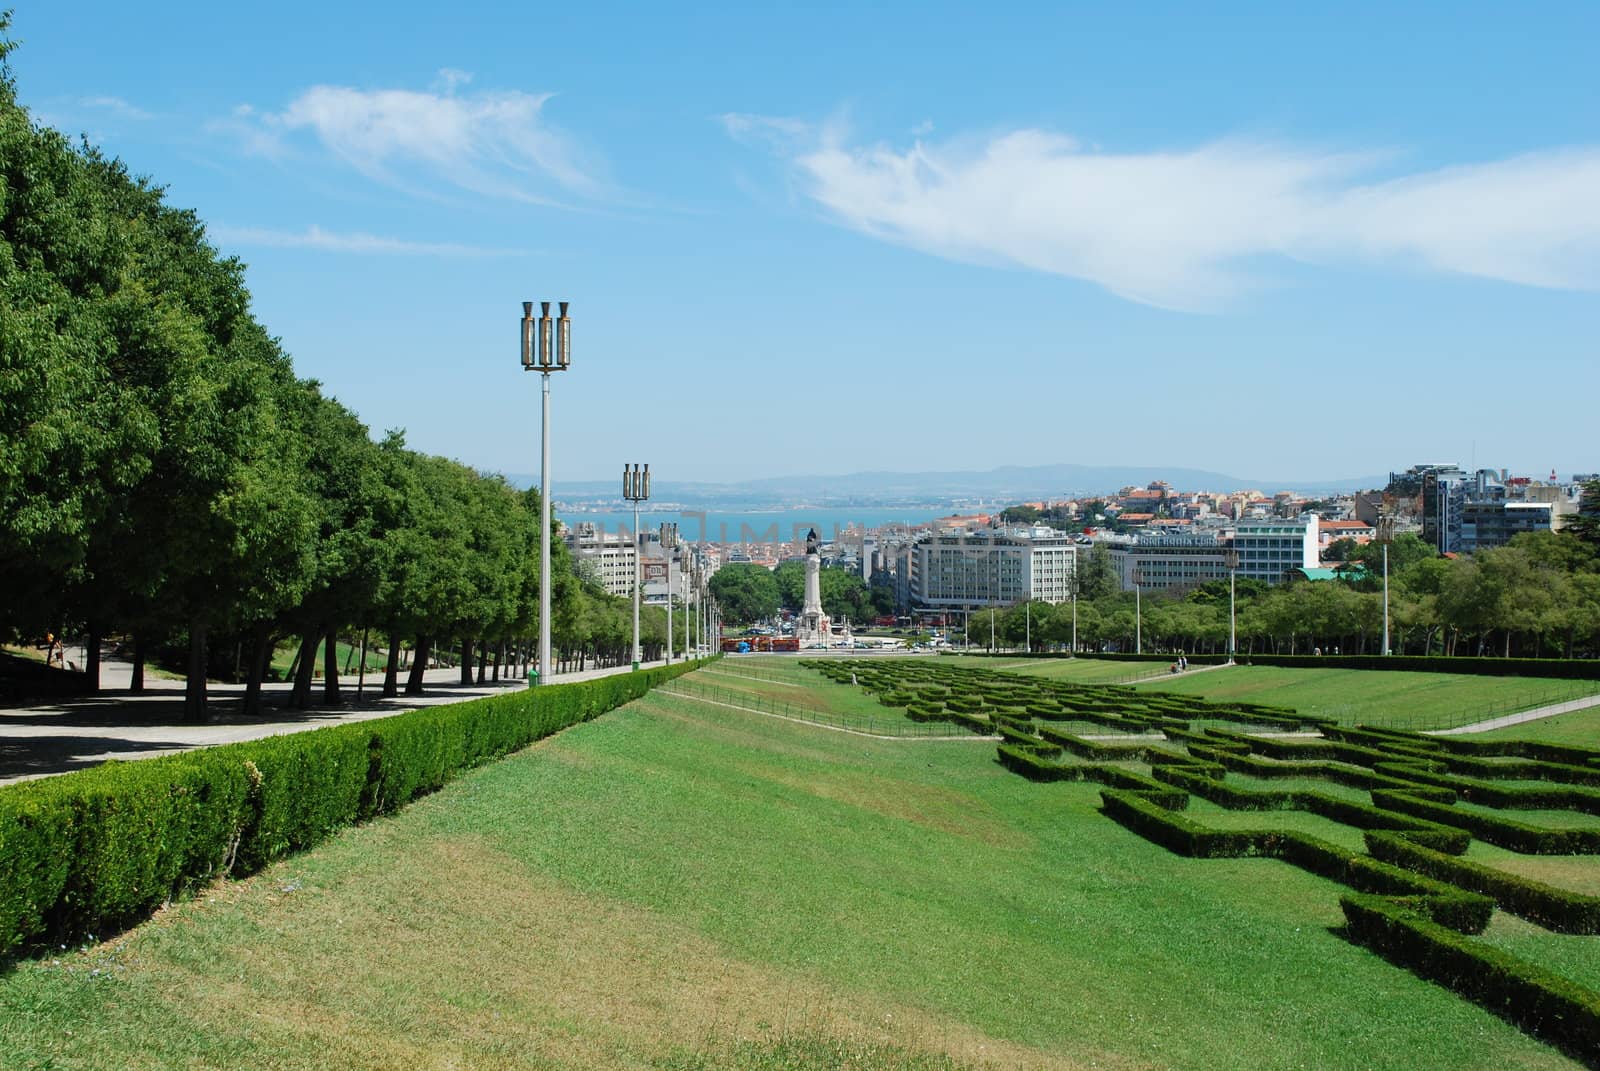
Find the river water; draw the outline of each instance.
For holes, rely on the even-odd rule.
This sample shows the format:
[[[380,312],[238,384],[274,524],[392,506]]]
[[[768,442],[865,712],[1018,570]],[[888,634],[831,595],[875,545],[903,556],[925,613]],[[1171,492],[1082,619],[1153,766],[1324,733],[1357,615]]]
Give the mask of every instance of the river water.
[[[826,507],[734,512],[682,510],[640,512],[640,526],[645,532],[656,530],[662,522],[677,523],[679,538],[694,542],[793,542],[802,539],[813,526],[824,541],[852,526],[874,528],[889,524],[923,525],[938,517],[951,515],[950,508],[931,507]],[[590,521],[608,532],[632,532],[633,516],[630,512],[557,512],[557,517],[568,526]]]

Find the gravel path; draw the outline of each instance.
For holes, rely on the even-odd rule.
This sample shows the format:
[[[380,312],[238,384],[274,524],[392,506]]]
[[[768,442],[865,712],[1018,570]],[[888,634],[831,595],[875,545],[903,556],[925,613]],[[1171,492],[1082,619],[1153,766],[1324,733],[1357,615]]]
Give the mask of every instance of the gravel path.
[[[208,690],[211,721],[201,726],[183,722],[183,681],[147,677],[147,690],[141,694],[130,693],[131,664],[109,659],[102,668],[103,691],[94,695],[52,700],[28,706],[0,709],[0,784],[76,770],[114,759],[133,759],[383,717],[419,707],[456,702],[525,689],[528,685],[520,678],[469,686],[461,685],[459,670],[448,668],[425,672],[426,695],[381,698],[382,676],[368,675],[363,696],[358,701],[355,677],[343,677],[344,705],[297,710],[287,706],[291,684],[284,682],[263,685],[263,714],[248,718],[240,712],[243,685],[211,684]],[[628,666],[557,675],[553,683],[569,683],[631,671]],[[321,699],[321,681],[314,685],[313,700]],[[645,669],[660,666],[660,661],[642,664]]]
[[[1448,736],[1488,731],[1590,708],[1600,705],[1600,694],[1544,706],[1456,728],[1426,731],[1426,735]]]

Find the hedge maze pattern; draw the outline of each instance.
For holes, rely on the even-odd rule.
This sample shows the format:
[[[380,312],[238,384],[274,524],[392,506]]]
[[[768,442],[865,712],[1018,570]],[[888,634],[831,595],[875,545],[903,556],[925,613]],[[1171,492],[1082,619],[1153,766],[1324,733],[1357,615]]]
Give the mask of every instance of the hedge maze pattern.
[[[1600,751],[1534,742],[1441,737],[1366,727],[1347,728],[1291,710],[1102,686],[1082,686],[921,660],[826,660],[804,663],[836,682],[858,684],[916,721],[940,720],[998,739],[998,763],[1032,781],[1088,781],[1101,785],[1102,814],[1176,854],[1198,858],[1266,857],[1282,860],[1347,887],[1340,899],[1349,939],[1479,1004],[1591,1065],[1600,1065],[1600,993],[1480,939],[1497,909],[1556,933],[1599,942],[1600,898],[1549,885],[1464,856],[1473,838],[1524,855],[1600,855],[1600,823],[1553,827],[1517,818],[1517,812],[1569,812],[1600,817]],[[1195,796],[1232,811],[1304,811],[1363,831],[1365,853],[1290,829],[1216,829],[1184,813]],[[1230,776],[1339,784],[1368,793],[1369,802],[1317,789],[1258,790],[1230,782]]]

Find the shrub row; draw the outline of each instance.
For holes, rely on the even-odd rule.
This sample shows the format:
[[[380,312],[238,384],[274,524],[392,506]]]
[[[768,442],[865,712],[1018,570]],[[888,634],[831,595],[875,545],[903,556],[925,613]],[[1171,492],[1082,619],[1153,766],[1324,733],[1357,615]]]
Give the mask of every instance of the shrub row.
[[[1247,744],[1252,751],[1275,758],[1293,761],[1337,759],[1357,766],[1370,767],[1378,761],[1391,761],[1397,757],[1391,752],[1331,739],[1278,739],[1232,733],[1225,730],[1210,729],[1207,733],[1218,738]]]
[[[1418,787],[1415,780],[1397,773],[1386,773],[1335,761],[1315,761],[1295,762],[1273,761],[1210,744],[1190,744],[1190,753],[1216,761],[1230,770],[1261,778],[1312,778],[1326,780],[1365,790],[1376,788],[1408,789]],[[1240,746],[1229,743],[1227,747],[1236,748]]]
[[[1455,855],[1464,854],[1470,842],[1470,835],[1464,831],[1423,819],[1312,791],[1259,791],[1243,789],[1200,775],[1191,768],[1165,766],[1152,769],[1156,779],[1176,786],[1231,810],[1252,811],[1296,810],[1314,814],[1363,830],[1403,830],[1437,850]]]
[[[1502,909],[1558,933],[1575,934],[1600,934],[1600,897],[1588,896],[1555,887],[1473,861],[1450,856],[1413,842],[1409,835],[1374,830],[1365,834],[1368,853],[1382,860],[1471,891],[1492,897]]]
[[[1161,801],[1162,805],[1177,809],[1187,806],[1189,795],[1135,773],[1117,767],[1100,764],[1063,764],[1049,761],[1029,749],[1002,743],[998,748],[998,760],[1002,766],[1031,780],[1044,782],[1055,781],[1093,782],[1125,790],[1136,791]]]
[[[1180,855],[1198,858],[1234,858],[1256,856],[1275,858],[1360,891],[1438,898],[1440,915],[1450,925],[1468,932],[1480,932],[1486,927],[1494,905],[1493,900],[1294,831],[1242,830],[1214,830],[1165,809],[1138,793],[1102,789],[1102,811],[1132,831]]]
[[[1451,789],[1460,798],[1479,805],[1509,810],[1565,810],[1600,815],[1600,791],[1560,784],[1545,784],[1538,787],[1508,786],[1430,771],[1419,766],[1400,763],[1379,764],[1380,770],[1423,784]]]
[[[1525,1029],[1550,1041],[1592,1067],[1600,1063],[1600,994],[1484,943],[1468,939],[1422,914],[1419,905],[1370,896],[1348,895],[1340,898],[1350,937],[1394,963],[1449,988]]]
[[[1040,728],[1039,735],[1081,757],[1103,761],[1125,761],[1148,762],[1152,754],[1162,750],[1152,744],[1136,744],[1106,743],[1087,739],[1046,725]]]
[[[1465,830],[1491,844],[1524,854],[1600,854],[1600,829],[1553,829],[1529,825],[1494,816],[1467,811],[1420,797],[1419,791],[1374,790],[1372,796],[1375,803],[1382,807]]]
[[[458,773],[627,702],[697,665],[687,664],[422,709],[384,718],[131,762],[113,762],[82,771],[0,788],[0,955],[38,943],[114,931],[222,874],[250,872],[283,855],[313,845],[340,827],[397,809]]]
[[[1453,753],[1480,756],[1500,756],[1526,758],[1547,762],[1577,766],[1600,764],[1600,751],[1586,748],[1527,740],[1479,740],[1461,737],[1442,737],[1438,738],[1423,738],[1435,743],[1442,749]]]

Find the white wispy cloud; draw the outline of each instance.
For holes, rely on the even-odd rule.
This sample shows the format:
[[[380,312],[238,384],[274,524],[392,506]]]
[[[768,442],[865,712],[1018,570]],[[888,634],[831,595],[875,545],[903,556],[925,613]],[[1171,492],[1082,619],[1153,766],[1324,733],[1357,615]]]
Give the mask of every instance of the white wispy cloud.
[[[80,107],[108,112],[118,118],[137,121],[146,121],[155,118],[154,114],[138,107],[123,99],[115,96],[100,95],[79,98],[77,103]]]
[[[935,144],[917,140],[908,147],[852,145],[842,129],[732,114],[722,119],[731,136],[763,142],[792,168],[807,194],[842,223],[875,237],[958,261],[1015,266],[1086,280],[1133,300],[1165,307],[1200,310],[1217,308],[1270,278],[1272,257],[1321,262],[1377,261],[1550,288],[1600,289],[1600,148],[1551,151],[1376,180],[1366,177],[1387,159],[1381,155],[1327,152],[1268,142],[1226,139],[1182,151],[1115,154],[1089,150],[1069,137],[1033,129]]]
[[[552,95],[513,91],[464,93],[471,74],[448,68],[441,71],[431,90],[367,89],[320,84],[304,91],[279,112],[263,112],[246,105],[212,127],[240,138],[247,151],[281,158],[304,150],[310,142],[370,178],[417,192],[436,192],[441,186],[475,194],[538,203],[555,203],[567,196],[594,197],[602,191],[597,167],[570,137],[545,120],[544,109]]]
[[[314,249],[328,252],[379,255],[470,257],[518,256],[526,254],[524,250],[491,248],[454,243],[419,242],[358,232],[329,232],[314,224],[301,231],[286,231],[267,228],[214,225],[208,228],[209,238],[222,245]]]

